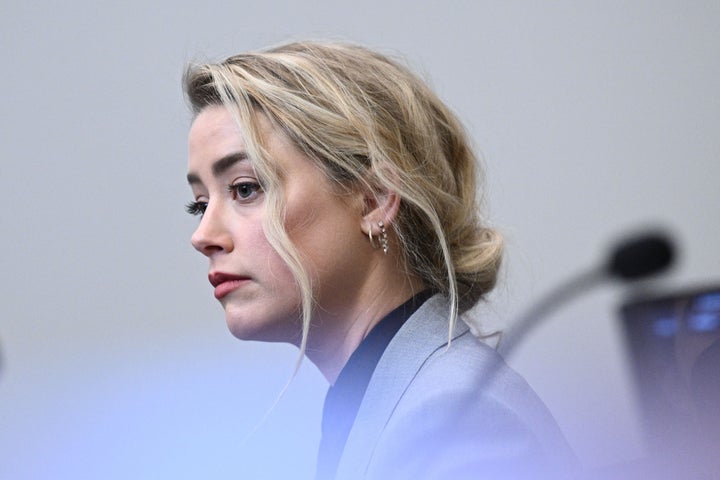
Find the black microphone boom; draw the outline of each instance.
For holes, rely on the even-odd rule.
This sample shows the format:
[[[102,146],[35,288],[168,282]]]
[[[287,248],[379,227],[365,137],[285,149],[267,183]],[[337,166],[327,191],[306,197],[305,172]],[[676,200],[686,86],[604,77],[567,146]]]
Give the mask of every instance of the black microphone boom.
[[[669,235],[656,231],[629,237],[617,243],[602,267],[584,272],[570,279],[553,290],[514,323],[509,334],[502,341],[499,349],[506,357],[525,338],[531,329],[536,327],[547,315],[569,300],[582,294],[607,280],[633,281],[659,274],[670,267],[675,258],[675,247]]]

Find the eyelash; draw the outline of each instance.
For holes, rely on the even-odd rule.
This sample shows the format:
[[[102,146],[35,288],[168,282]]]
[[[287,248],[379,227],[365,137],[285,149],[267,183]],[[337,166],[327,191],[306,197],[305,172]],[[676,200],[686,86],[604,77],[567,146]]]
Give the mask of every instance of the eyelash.
[[[185,211],[189,214],[195,216],[204,214],[207,207],[207,202],[191,202],[185,205]]]
[[[260,184],[253,182],[248,182],[245,181],[232,184],[227,187],[228,191],[233,195],[233,199],[237,201],[244,201],[250,199],[252,194],[262,191],[262,187]],[[207,208],[208,202],[189,202],[185,207],[186,212],[195,216],[204,214]],[[241,189],[250,189],[242,194]]]

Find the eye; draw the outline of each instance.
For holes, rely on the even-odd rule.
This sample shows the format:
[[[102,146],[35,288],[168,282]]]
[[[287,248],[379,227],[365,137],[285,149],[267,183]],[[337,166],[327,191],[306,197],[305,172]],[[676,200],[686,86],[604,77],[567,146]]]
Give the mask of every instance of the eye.
[[[192,202],[188,203],[185,207],[186,212],[190,214],[195,216],[204,214],[207,208],[207,202],[199,202],[195,201],[197,202]]]
[[[245,182],[241,182],[235,183],[229,186],[228,190],[232,193],[235,200],[250,200],[258,193],[262,191],[262,188],[260,184],[256,182]]]

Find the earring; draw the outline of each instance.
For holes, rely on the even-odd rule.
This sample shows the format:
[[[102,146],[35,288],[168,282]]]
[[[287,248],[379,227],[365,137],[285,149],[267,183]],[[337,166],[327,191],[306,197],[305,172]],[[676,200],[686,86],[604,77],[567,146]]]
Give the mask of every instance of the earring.
[[[380,245],[382,249],[384,254],[388,254],[388,242],[386,230],[383,222],[379,220],[378,225],[379,229],[380,227],[380,233],[379,237]]]
[[[371,224],[368,231],[368,235],[370,243],[373,249],[376,248],[372,232],[372,226]]]

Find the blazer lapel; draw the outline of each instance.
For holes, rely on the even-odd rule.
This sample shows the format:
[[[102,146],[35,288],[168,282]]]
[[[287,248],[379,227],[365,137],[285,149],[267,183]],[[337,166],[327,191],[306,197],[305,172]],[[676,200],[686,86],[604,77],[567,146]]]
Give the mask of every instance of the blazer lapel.
[[[448,317],[449,307],[442,296],[436,295],[429,299],[410,317],[388,345],[374,372],[365,394],[345,447],[338,469],[336,479],[349,479],[362,477],[372,457],[375,446],[397,404],[410,384],[430,355],[439,349],[446,347],[448,338]],[[458,318],[453,334],[453,339],[467,332],[468,326]]]

